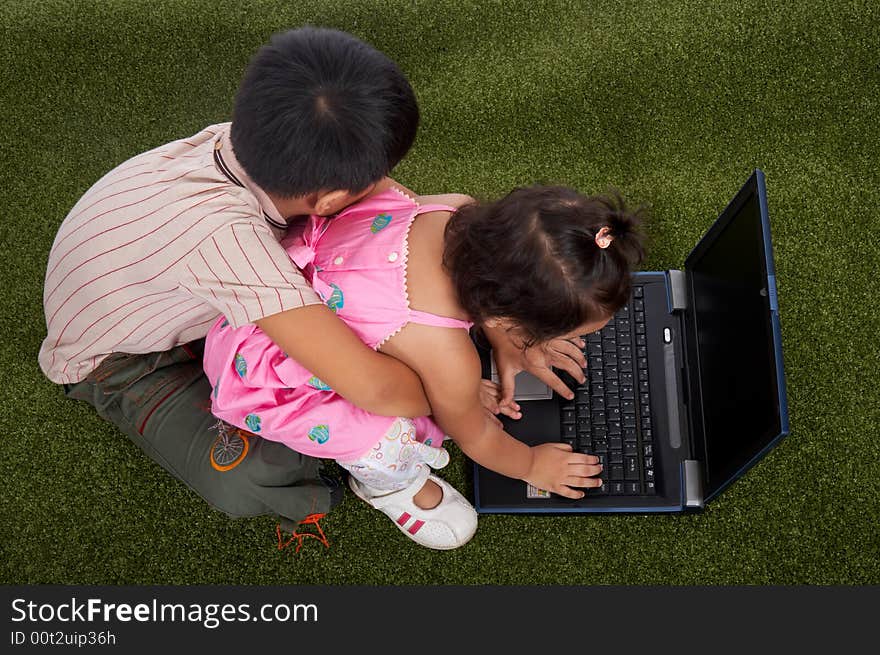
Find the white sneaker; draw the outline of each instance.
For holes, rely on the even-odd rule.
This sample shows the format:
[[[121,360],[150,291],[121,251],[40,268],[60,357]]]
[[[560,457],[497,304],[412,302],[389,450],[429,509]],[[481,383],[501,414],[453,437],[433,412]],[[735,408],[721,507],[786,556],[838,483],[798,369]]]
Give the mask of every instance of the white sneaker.
[[[468,501],[456,490],[442,479],[431,474],[426,465],[415,481],[405,489],[381,495],[382,491],[377,491],[357,481],[353,476],[349,476],[349,486],[358,497],[388,516],[403,533],[417,543],[428,548],[439,550],[450,550],[462,546],[471,539],[477,529],[477,513]],[[412,498],[424,485],[429,478],[441,488],[443,495],[441,502],[433,509],[421,509],[413,503]]]

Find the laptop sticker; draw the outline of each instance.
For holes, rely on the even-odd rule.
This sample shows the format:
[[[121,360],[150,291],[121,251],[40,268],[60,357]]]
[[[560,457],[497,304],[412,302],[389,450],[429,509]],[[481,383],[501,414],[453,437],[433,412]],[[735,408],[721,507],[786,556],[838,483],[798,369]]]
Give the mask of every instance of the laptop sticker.
[[[531,484],[527,484],[527,499],[547,499],[551,497],[550,492],[542,489],[540,489]]]

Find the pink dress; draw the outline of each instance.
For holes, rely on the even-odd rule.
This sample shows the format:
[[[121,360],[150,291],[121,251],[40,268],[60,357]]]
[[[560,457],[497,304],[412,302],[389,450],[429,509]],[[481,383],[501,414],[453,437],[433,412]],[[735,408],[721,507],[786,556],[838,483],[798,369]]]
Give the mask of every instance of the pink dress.
[[[388,430],[396,418],[373,415],[352,405],[279,349],[256,325],[250,324],[234,329],[221,318],[207,334],[204,367],[213,388],[212,411],[219,418],[271,440],[279,441],[304,454],[343,461],[352,461],[369,451]],[[302,234],[286,238],[282,244],[322,299],[369,347],[376,349],[410,322],[443,327],[470,329],[471,323],[410,309],[406,285],[409,228],[417,215],[430,211],[455,211],[450,206],[420,205],[397,189],[389,189],[349,207],[333,218],[311,216]],[[444,434],[431,419],[415,419],[419,441],[440,447]]]

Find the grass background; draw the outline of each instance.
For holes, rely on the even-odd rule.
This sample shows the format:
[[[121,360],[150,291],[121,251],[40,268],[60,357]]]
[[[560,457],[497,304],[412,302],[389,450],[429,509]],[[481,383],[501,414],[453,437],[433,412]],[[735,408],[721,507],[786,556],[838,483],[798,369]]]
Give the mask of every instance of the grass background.
[[[880,5],[870,0],[569,2],[383,1],[360,2],[204,0],[87,2],[7,0],[0,3],[0,155],[0,283],[3,293],[0,405],[0,583],[195,584],[880,584],[880,414],[877,285],[880,185],[878,123],[880,112]],[[229,118],[234,90],[250,56],[273,32],[306,23],[343,28],[376,45],[399,63],[416,89],[424,118],[415,147],[393,175],[413,190],[493,196],[532,181],[561,182],[592,193],[613,186],[653,207],[649,271],[676,267],[755,166],[766,172],[778,276],[792,435],[699,516],[483,517],[475,540],[460,550],[442,554],[417,547],[351,495],[323,522],[333,546],[276,551],[272,519],[228,520],[166,474],[84,404],[67,401],[37,368],[37,353],[46,329],[40,301],[47,256],[57,228],[78,197],[102,174],[132,155]],[[447,479],[463,487],[468,469],[457,451]]]

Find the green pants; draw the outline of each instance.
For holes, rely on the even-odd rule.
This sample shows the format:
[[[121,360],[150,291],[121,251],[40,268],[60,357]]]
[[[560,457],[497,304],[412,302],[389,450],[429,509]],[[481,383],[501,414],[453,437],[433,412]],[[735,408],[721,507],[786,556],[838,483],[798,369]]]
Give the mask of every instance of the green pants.
[[[87,402],[96,408],[100,416],[117,426],[151,458],[217,509],[233,517],[255,516],[269,514],[280,517],[285,525],[298,522],[311,513],[326,513],[330,507],[330,488],[319,474],[320,460],[297,453],[281,443],[269,441],[221,422],[210,413],[210,385],[202,369],[203,339],[165,352],[141,355],[113,354],[82,382],[64,386],[68,397]]]

